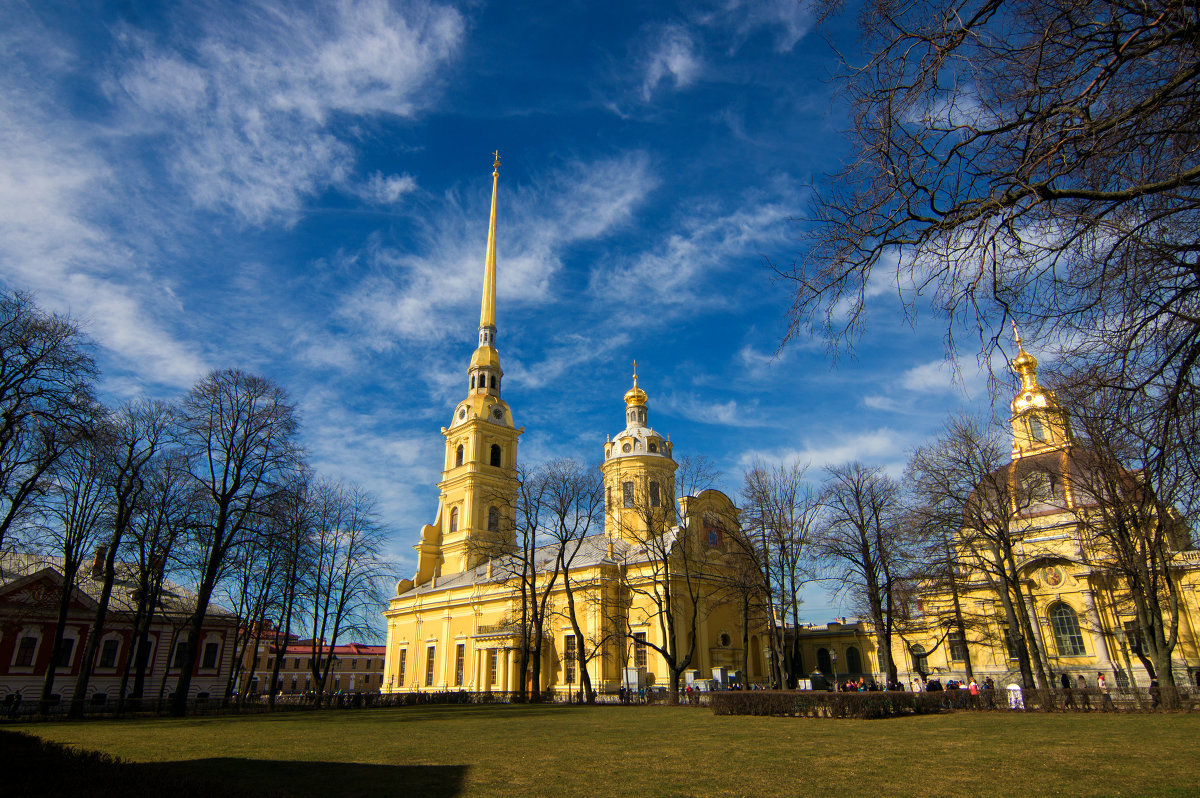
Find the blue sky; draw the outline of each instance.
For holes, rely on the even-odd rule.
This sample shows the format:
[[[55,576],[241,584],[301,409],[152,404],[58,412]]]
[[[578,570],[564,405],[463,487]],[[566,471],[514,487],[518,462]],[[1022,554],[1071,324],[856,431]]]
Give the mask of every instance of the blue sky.
[[[82,320],[97,343],[105,397],[177,396],[210,368],[235,366],[273,378],[288,389],[302,413],[305,445],[320,472],[361,484],[378,495],[401,575],[411,573],[420,525],[433,519],[443,446],[439,430],[466,389],[465,369],[476,338],[493,150],[501,152],[498,247],[498,344],[526,464],[557,455],[598,462],[605,437],[623,427],[622,399],[636,357],[655,429],[671,435],[678,454],[708,454],[723,472],[720,486],[735,497],[752,462],[864,460],[900,472],[909,450],[935,432],[948,411],[987,403],[985,380],[968,356],[957,379],[945,360],[941,324],[903,318],[894,290],[880,284],[871,300],[872,324],[852,357],[831,361],[822,342],[800,337],[776,357],[788,296],[764,263],[789,264],[797,255],[809,193],[846,157],[847,118],[829,77],[836,68],[834,45],[853,55],[856,39],[848,18],[816,32],[812,16],[793,0],[650,3],[324,2],[318,3],[0,2],[0,280]],[[837,602],[814,589],[807,610],[815,622],[839,613]]]

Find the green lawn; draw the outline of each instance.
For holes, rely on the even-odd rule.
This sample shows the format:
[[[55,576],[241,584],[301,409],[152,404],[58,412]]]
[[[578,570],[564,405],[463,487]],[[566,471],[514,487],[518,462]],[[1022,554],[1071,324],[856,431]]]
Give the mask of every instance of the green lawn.
[[[392,797],[416,795],[727,796],[868,795],[1195,795],[1200,793],[1200,714],[1164,715],[973,713],[866,721],[712,716],[707,710],[659,707],[427,706],[404,708],[259,716],[48,723],[18,728],[52,741],[116,755],[159,777],[201,778],[226,793],[329,796],[358,793]]]

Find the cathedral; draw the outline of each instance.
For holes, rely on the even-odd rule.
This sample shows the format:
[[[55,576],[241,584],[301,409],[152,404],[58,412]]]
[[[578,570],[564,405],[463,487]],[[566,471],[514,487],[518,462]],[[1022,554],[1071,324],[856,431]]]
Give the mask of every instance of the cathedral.
[[[724,570],[731,555],[724,531],[737,528],[737,510],[726,495],[711,489],[676,498],[676,463],[671,441],[648,426],[649,395],[639,386],[635,369],[632,388],[624,395],[624,428],[602,443],[603,531],[583,538],[567,563],[559,567],[548,545],[519,557],[517,527],[525,522],[519,508],[518,442],[523,431],[502,395],[503,372],[497,347],[496,288],[496,231],[499,158],[495,160],[477,346],[466,369],[466,397],[454,408],[449,426],[442,428],[445,452],[436,517],[421,529],[414,578],[400,580],[385,612],[386,660],[382,690],[386,693],[441,690],[571,692],[582,683],[581,666],[593,690],[602,693],[669,685],[673,680],[724,680],[737,671],[762,680],[766,665],[762,627],[728,593]],[[540,656],[531,649],[523,586],[530,584],[522,569],[530,565],[546,576],[537,588],[547,597],[542,614]],[[521,660],[538,656],[521,685]]]
[[[1098,470],[1086,444],[1077,441],[1070,425],[1068,408],[1038,380],[1038,359],[1024,349],[1018,334],[1018,354],[1010,364],[1021,382],[1010,404],[1011,462],[981,480],[963,513],[964,529],[953,545],[956,574],[953,591],[945,580],[918,585],[919,613],[894,641],[893,659],[909,677],[990,678],[1003,685],[1021,682],[1020,659],[1028,656],[1031,673],[1057,687],[1066,673],[1072,685],[1081,674],[1093,688],[1101,673],[1109,684],[1148,687],[1156,676],[1142,639],[1145,634],[1129,584],[1114,562],[1104,524],[1112,524],[1114,511],[1098,506],[1100,491],[1115,475]],[[1166,555],[1171,583],[1160,588],[1163,601],[1178,601],[1178,620],[1170,666],[1177,685],[1200,685],[1200,550],[1195,549],[1185,522],[1168,524]],[[996,535],[969,531],[1006,523],[1011,547],[1004,562],[1008,584],[982,562],[996,557]]]

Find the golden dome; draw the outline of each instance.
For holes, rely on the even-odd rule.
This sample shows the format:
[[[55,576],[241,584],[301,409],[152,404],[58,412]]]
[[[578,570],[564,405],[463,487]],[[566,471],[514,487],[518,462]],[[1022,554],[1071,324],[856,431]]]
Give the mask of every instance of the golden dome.
[[[471,367],[486,367],[499,368],[500,364],[498,352],[495,348],[488,346],[479,346],[474,353],[471,362]]]
[[[634,360],[633,387],[623,396],[627,406],[646,405],[648,397],[644,391],[638,387],[636,362]]]

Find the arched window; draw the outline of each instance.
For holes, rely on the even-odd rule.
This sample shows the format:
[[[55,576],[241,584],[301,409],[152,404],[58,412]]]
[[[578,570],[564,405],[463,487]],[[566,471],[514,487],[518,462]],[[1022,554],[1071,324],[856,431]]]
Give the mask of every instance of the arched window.
[[[497,387],[497,383],[495,375],[490,376],[490,383],[489,387],[493,389]]]
[[[501,447],[497,444],[492,444],[490,451],[490,464],[495,467],[501,467]]]
[[[857,674],[862,673],[862,665],[860,653],[856,647],[852,646],[846,650],[846,663],[847,671],[852,674]]]
[[[1069,657],[1084,656],[1086,652],[1077,617],[1073,609],[1064,603],[1058,603],[1050,609],[1049,616],[1059,655]]]
[[[1046,435],[1045,430],[1039,418],[1031,415],[1029,418],[1029,426],[1032,439],[1036,441],[1042,441],[1046,439]]]
[[[649,482],[649,493],[650,503],[652,507],[656,507],[660,506],[660,487],[658,482],[653,480]]]
[[[457,507],[451,509],[450,518],[450,525],[449,532],[455,532],[458,530],[459,516],[459,512]]]
[[[826,648],[822,647],[817,649],[817,664],[818,670],[827,677],[832,677],[832,670],[829,652]]]
[[[488,508],[487,527],[488,531],[498,531],[498,509],[494,506]]]
[[[470,381],[470,386],[471,390],[474,390],[476,386],[476,377],[472,374]]]
[[[464,455],[464,448],[462,444],[457,447],[456,454],[455,465],[459,466],[463,465]]]

